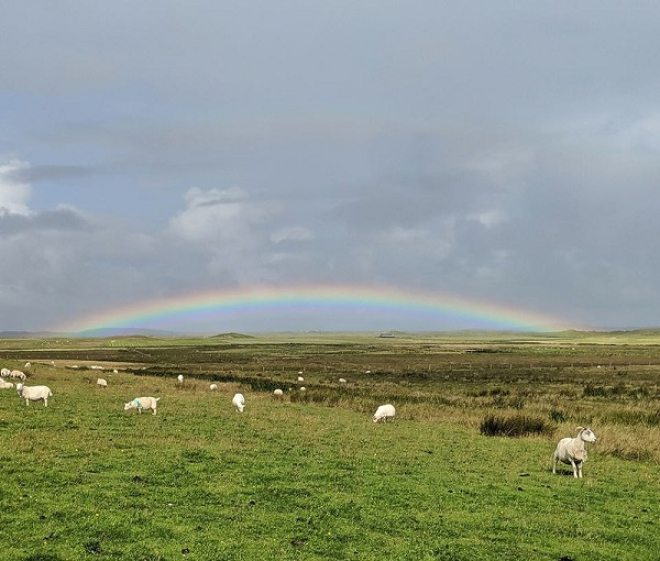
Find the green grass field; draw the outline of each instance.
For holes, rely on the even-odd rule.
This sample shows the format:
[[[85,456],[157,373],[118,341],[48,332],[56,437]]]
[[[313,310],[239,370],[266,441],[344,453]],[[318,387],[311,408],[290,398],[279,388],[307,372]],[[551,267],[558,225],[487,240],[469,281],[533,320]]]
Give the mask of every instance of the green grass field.
[[[26,407],[13,390],[0,390],[0,513],[0,560],[124,559],[129,560],[286,560],[290,559],[381,560],[657,560],[660,555],[660,336],[638,334],[566,334],[562,336],[418,335],[385,340],[365,334],[318,334],[164,340],[145,338],[84,340],[0,341],[1,365],[20,369],[30,359],[29,385],[48,384],[55,393],[46,409],[38,402]],[[600,438],[590,449],[582,480],[575,480],[567,466],[553,477],[550,459],[558,438],[574,435],[576,426],[589,424]],[[522,415],[545,422],[546,431],[521,438],[482,435],[479,427],[488,414],[505,420]],[[125,402],[142,395],[161,397],[157,416],[122,410]],[[376,405],[387,401],[397,405],[397,420],[377,425],[370,420]],[[246,395],[247,409],[240,415],[230,404],[236,390]],[[106,390],[95,386],[99,374],[110,382]],[[276,386],[286,390],[283,399],[271,395]],[[212,380],[220,385],[216,393],[207,389]],[[89,369],[92,364],[105,366],[103,372]],[[179,373],[186,377],[183,386],[175,381]],[[305,384],[295,381],[302,370]]]

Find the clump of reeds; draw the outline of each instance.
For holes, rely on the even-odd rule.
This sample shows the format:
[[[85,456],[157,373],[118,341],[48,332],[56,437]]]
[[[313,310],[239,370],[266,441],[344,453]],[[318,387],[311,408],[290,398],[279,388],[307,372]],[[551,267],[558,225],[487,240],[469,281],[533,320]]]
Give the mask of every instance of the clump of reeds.
[[[481,434],[488,436],[520,437],[534,435],[549,435],[554,431],[554,427],[549,423],[541,418],[524,415],[502,416],[498,416],[490,414],[481,422],[480,429]]]

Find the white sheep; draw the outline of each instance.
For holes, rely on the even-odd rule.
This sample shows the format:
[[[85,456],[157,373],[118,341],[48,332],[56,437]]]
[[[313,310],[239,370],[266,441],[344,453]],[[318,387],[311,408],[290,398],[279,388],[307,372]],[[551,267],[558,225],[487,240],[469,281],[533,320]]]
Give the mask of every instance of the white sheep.
[[[387,422],[388,419],[394,419],[396,412],[394,406],[390,404],[386,404],[378,407],[373,417],[373,422],[375,423],[379,421]]]
[[[30,362],[26,362],[24,366],[25,370],[26,369],[32,368],[30,367],[32,366]]]
[[[210,383],[209,389],[212,391],[214,391],[218,389],[218,385],[214,383],[212,383],[211,385]]]
[[[125,411],[132,409],[137,409],[140,414],[143,409],[147,410],[151,409],[153,411],[153,415],[156,415],[157,409],[157,402],[162,398],[146,397],[141,397],[137,398],[134,398],[131,402],[125,403],[124,408]]]
[[[0,377],[9,377],[11,373],[11,370],[7,368],[2,368],[0,371]]]
[[[273,391],[274,395],[278,397],[283,395],[283,390],[278,388]]]
[[[298,389],[302,392],[304,392],[308,389],[307,388],[303,386]]]
[[[179,384],[183,383],[184,379],[184,376],[181,374],[179,374],[177,378]]]
[[[43,400],[45,408],[47,404],[48,397],[53,396],[52,392],[48,386],[25,386],[21,383],[17,383],[16,388],[18,395],[26,400],[26,405],[29,405],[29,401],[34,401]]]
[[[1,378],[0,379],[0,389],[9,389],[14,387],[14,384],[6,381]]]
[[[298,376],[297,379],[298,382],[304,382],[304,378],[302,376]]]
[[[16,370],[12,370],[9,375],[12,378],[18,378],[23,381],[25,381],[26,377],[26,376],[22,371]]]
[[[558,461],[572,466],[574,478],[582,478],[582,466],[587,457],[587,451],[585,447],[585,442],[594,443],[597,441],[596,436],[590,428],[577,427],[578,432],[576,438],[565,438],[560,440],[554,453],[552,473],[556,475],[556,467]]]
[[[345,383],[348,381],[344,378],[339,378],[339,383]]]
[[[103,378],[98,378],[96,384],[100,387],[106,388],[108,385],[107,381]]]
[[[238,411],[242,413],[244,409],[245,405],[245,400],[244,396],[240,393],[236,393],[233,398],[231,403],[235,406]]]

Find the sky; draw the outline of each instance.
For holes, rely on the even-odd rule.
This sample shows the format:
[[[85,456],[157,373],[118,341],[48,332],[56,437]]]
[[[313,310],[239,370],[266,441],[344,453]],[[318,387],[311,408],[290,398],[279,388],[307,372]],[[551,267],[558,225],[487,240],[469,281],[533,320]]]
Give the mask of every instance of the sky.
[[[51,330],[73,325],[102,326],[86,319],[162,301],[162,313],[149,321],[149,327],[195,331],[242,331],[497,328],[522,312],[593,329],[660,327],[660,251],[660,135],[660,12],[652,2],[569,1],[313,0],[200,1],[4,1],[0,30],[0,291],[0,330]],[[392,304],[401,293],[466,302],[503,311],[488,323],[476,313],[449,312],[450,304],[427,313],[346,299],[347,306],[254,307],[244,313],[211,306],[192,315],[171,312],[168,304],[201,293],[228,294],[321,287],[329,294],[390,290]],[[111,319],[135,326],[145,317],[128,313]]]

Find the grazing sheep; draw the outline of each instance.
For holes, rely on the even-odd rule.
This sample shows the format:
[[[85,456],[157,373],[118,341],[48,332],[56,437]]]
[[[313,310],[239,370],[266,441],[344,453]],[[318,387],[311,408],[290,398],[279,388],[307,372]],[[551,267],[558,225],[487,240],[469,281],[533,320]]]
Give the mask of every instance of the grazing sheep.
[[[388,418],[393,419],[396,413],[393,405],[389,404],[385,404],[378,407],[373,417],[373,422],[375,423],[379,421],[387,422]]]
[[[3,377],[9,377],[11,373],[11,370],[7,368],[2,368],[0,371],[0,376]]]
[[[30,362],[26,362],[24,366],[25,370],[26,369],[32,368],[30,367],[32,366]]]
[[[179,383],[183,383],[184,380],[184,376],[181,374],[179,374],[177,378],[178,382]]]
[[[552,473],[556,475],[556,466],[558,461],[572,466],[574,478],[582,478],[582,466],[587,457],[587,451],[585,447],[586,442],[593,443],[597,441],[596,436],[590,428],[577,427],[578,432],[576,438],[565,438],[560,440],[554,453]]]
[[[21,383],[17,383],[16,388],[18,395],[26,400],[26,405],[29,405],[29,401],[34,401],[43,400],[45,408],[46,407],[48,398],[53,395],[51,390],[46,386],[25,386]]]
[[[137,409],[140,414],[143,409],[147,410],[151,409],[153,411],[153,415],[156,415],[157,409],[157,402],[162,398],[146,397],[140,397],[132,400],[124,405],[124,410]]]
[[[283,395],[283,390],[278,388],[274,390],[274,395],[279,397]]]
[[[10,382],[7,382],[1,378],[0,379],[0,389],[9,389],[14,387],[14,384]]]
[[[304,378],[302,376],[298,376],[297,379],[298,382],[304,382]]]
[[[238,394],[235,394],[232,400],[232,404],[235,406],[238,411],[242,413],[244,409],[245,405],[245,400],[244,396],[240,393],[236,393]]]
[[[339,378],[339,383],[345,383],[347,382],[345,378]]]
[[[102,378],[98,378],[96,383],[97,385],[97,386],[105,388],[109,385],[108,384],[106,380]]]
[[[307,388],[303,386],[298,389],[302,392],[304,392],[308,389]]]
[[[218,388],[217,384],[214,383],[209,386],[211,387],[209,387],[211,391],[214,391],[218,389]]]
[[[26,377],[26,376],[22,371],[16,370],[12,370],[9,375],[12,378],[18,378],[23,381],[25,381]]]

